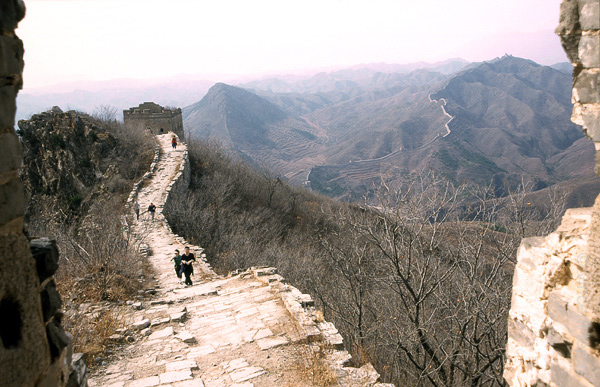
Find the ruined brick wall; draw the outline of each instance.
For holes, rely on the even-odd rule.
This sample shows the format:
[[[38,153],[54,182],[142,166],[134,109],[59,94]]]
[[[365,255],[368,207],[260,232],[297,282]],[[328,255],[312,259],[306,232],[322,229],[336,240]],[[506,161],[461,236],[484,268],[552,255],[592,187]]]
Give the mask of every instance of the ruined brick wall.
[[[559,25],[556,32],[560,37],[567,56],[574,67],[572,101],[574,106],[572,117],[573,122],[582,126],[587,137],[594,141],[596,149],[596,171],[600,176],[600,0],[563,0]],[[588,313],[600,322],[600,195],[596,201],[592,215],[591,234],[585,260],[586,269],[582,281],[584,285],[584,303]]]
[[[182,141],[184,138],[184,134],[181,108],[173,109],[166,109],[159,105],[152,102],[144,102],[137,107],[128,109],[123,111],[124,121],[125,126],[136,127],[149,130],[152,134],[157,135],[163,134],[170,131],[178,135]]]
[[[593,208],[574,209],[567,211],[558,230],[545,238],[539,237],[524,239],[519,249],[513,282],[512,300],[508,323],[509,335],[507,346],[507,359],[504,376],[511,386],[550,386],[555,387],[600,386],[600,195]],[[596,172],[600,175],[600,0],[562,0],[559,25],[556,31],[573,66],[573,107],[572,121],[582,126],[585,133],[596,145]]]
[[[24,17],[25,7],[22,0],[2,0],[0,4],[0,386],[79,386],[86,385],[85,367],[80,356],[76,356],[76,367],[72,366],[71,339],[61,328],[61,301],[55,286],[53,275],[57,268],[58,254],[55,243],[47,239],[29,241],[24,234],[24,200],[23,187],[19,177],[19,170],[22,164],[19,140],[14,130],[14,121],[16,110],[16,96],[23,83],[22,76],[24,51],[22,42],[15,34],[18,22]]]

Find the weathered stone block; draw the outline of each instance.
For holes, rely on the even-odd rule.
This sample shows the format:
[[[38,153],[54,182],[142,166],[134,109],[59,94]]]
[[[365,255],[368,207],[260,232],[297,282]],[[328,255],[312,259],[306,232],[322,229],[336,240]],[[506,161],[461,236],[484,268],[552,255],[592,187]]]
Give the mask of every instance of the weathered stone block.
[[[563,325],[573,337],[582,342],[588,342],[588,330],[592,322],[578,309],[584,306],[576,306],[568,302],[569,297],[562,294],[562,292],[557,290],[552,292],[549,296],[548,301],[548,314],[551,319]]]
[[[87,386],[87,368],[83,358],[83,353],[77,353],[72,355],[72,364],[71,362],[72,371],[69,377],[66,387],[74,387]]]
[[[586,104],[591,103],[600,103],[600,74],[591,72],[590,70],[582,70],[575,80],[573,88],[573,96],[577,102]]]
[[[518,264],[524,271],[534,272],[539,264],[544,262],[547,258],[547,252],[542,248],[545,240],[544,237],[531,237],[522,239],[522,240],[517,253]]]
[[[577,114],[576,120],[572,121],[576,123],[583,126],[585,128],[585,132],[588,137],[597,142],[600,141],[600,107],[596,107],[589,105],[580,106],[574,108],[574,115]]]
[[[584,379],[577,375],[572,371],[564,368],[560,365],[554,362],[551,367],[551,375],[552,383],[557,386],[562,387],[593,387],[593,385],[588,382]]]
[[[150,319],[147,319],[147,318],[133,323],[131,327],[137,330],[141,330],[147,328],[151,325],[151,323]]]
[[[518,295],[513,293],[511,301],[511,307],[510,314],[511,318],[517,318],[525,324],[537,335],[544,326],[545,324],[546,314],[544,310],[544,302],[540,302],[533,304],[528,300]]]
[[[19,21],[22,20],[25,15],[25,6],[23,0],[10,0],[6,1],[2,1],[0,8],[0,31],[2,32],[9,33],[16,29]]]
[[[0,363],[3,371],[0,380],[7,385],[34,385],[35,379],[49,365],[48,346],[42,316],[39,292],[39,284],[36,273],[34,260],[30,257],[29,246],[23,235],[9,234],[11,235],[0,235],[0,292],[0,315],[2,319],[0,326],[0,337],[4,343],[0,343]],[[11,320],[7,320],[7,315],[14,316]],[[5,342],[8,337],[10,343]]]
[[[23,59],[22,59],[24,50],[22,41],[15,37],[4,36],[0,35],[0,58],[3,58],[0,62],[0,77],[3,78],[21,74],[23,69]],[[6,81],[3,81],[4,84]]]
[[[583,67],[588,68],[600,67],[600,35],[585,35],[581,37],[579,45],[579,56]]]
[[[538,302],[544,298],[545,284],[537,279],[544,280],[530,273],[524,272],[519,265],[515,269],[513,280],[513,292],[532,302]]]
[[[59,294],[56,288],[55,282],[53,280],[47,284],[41,292],[42,309],[44,321],[49,321],[57,312],[61,308],[62,302]]]
[[[573,348],[573,363],[576,373],[582,376],[594,386],[600,386],[600,356],[591,352],[590,349],[580,343],[576,342]]]
[[[4,133],[10,131],[14,131],[14,119],[16,112],[16,98],[18,91],[18,87],[10,85],[6,86],[0,85],[0,130]]]
[[[58,262],[59,256],[58,249],[56,245],[56,241],[48,238],[40,238],[30,241],[30,245],[31,253],[36,261],[36,268],[40,282],[42,282],[54,274],[58,268]]]
[[[597,0],[578,0],[579,6],[579,22],[582,30],[596,30],[600,29],[600,2]]]
[[[561,334],[556,331],[553,327],[549,327],[547,336],[546,338],[549,344],[562,356],[566,358],[571,358],[571,351],[572,343],[565,340]]]
[[[12,171],[22,167],[21,158],[22,160],[21,149],[17,135],[13,132],[11,132],[0,135],[0,175],[9,171]]]
[[[16,177],[0,186],[0,208],[2,209],[0,212],[0,225],[3,225],[19,217],[23,216],[24,210],[24,198],[23,187],[19,178]]]
[[[508,323],[508,336],[510,337],[524,347],[532,347],[535,341],[536,335],[526,326],[521,322],[515,319],[509,318]]]
[[[70,341],[68,336],[61,327],[59,321],[53,320],[47,325],[46,330],[49,344],[50,348],[50,352],[53,358],[60,356],[63,349],[69,345]]]

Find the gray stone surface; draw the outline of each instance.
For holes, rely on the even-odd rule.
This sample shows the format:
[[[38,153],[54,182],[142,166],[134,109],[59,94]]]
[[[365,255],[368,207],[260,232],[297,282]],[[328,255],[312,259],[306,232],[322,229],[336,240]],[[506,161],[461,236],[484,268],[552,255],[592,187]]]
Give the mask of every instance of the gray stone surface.
[[[187,369],[187,370],[172,371],[163,373],[159,375],[160,383],[163,384],[177,382],[192,379],[192,375],[191,370]]]
[[[562,387],[594,387],[590,383],[570,370],[562,367],[556,363],[551,364],[551,373],[552,383],[557,386]]]
[[[593,103],[600,103],[600,74],[587,69],[581,71],[574,83],[574,94],[576,101],[584,104]]]
[[[55,281],[51,280],[40,293],[42,305],[42,309],[43,317],[45,322],[49,321],[58,311],[62,307],[62,302],[59,294],[56,288]]]
[[[583,67],[588,68],[600,67],[600,35],[585,35],[581,37],[579,45],[579,56]]]
[[[151,323],[150,319],[147,318],[142,320],[137,321],[132,324],[132,328],[136,329],[137,330],[141,330],[147,328],[151,325]]]
[[[153,332],[149,337],[150,340],[162,339],[173,335],[174,331],[172,327],[167,327],[163,329]]]
[[[569,303],[569,299],[560,291],[553,291],[548,298],[548,315],[552,320],[561,324],[566,328],[567,328],[570,334],[582,342],[587,342],[589,336],[588,331],[591,321],[583,314],[579,311],[577,307]]]
[[[56,241],[48,238],[39,238],[31,241],[30,244],[31,253],[36,261],[36,267],[40,281],[43,281],[53,275],[58,268],[58,262],[59,256],[58,249],[56,245]]]
[[[509,318],[508,323],[508,335],[513,339],[523,346],[533,346],[536,336],[526,325],[519,321],[511,318]]]
[[[597,353],[593,354],[589,348],[580,343],[576,343],[573,348],[573,361],[575,372],[582,376],[594,386],[600,386],[600,358]]]
[[[600,2],[597,0],[578,0],[580,17],[579,18],[579,22],[582,30],[600,30]]]

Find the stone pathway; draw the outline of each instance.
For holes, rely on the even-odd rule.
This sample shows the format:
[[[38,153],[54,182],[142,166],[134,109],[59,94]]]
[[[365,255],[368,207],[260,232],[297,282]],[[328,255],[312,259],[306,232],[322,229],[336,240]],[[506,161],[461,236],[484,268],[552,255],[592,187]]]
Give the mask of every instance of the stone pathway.
[[[318,319],[309,296],[286,284],[273,268],[252,269],[229,278],[218,277],[203,258],[202,249],[196,246],[190,246],[199,261],[195,266],[194,286],[186,287],[178,283],[170,258],[176,248],[183,252],[186,241],[173,233],[161,212],[169,191],[187,163],[187,148],[180,142],[176,150],[172,150],[170,142],[171,134],[157,136],[161,151],[150,171],[135,188],[129,200],[138,200],[142,210],[141,220],[134,225],[136,233],[144,236],[158,283],[152,300],[128,305],[126,314],[131,323],[128,329],[114,339],[128,335],[136,341],[124,347],[121,359],[94,370],[89,381],[89,386],[132,387],[165,386],[179,387],[198,386],[214,387],[291,386],[335,385],[344,386],[385,386],[376,382],[378,374],[369,364],[358,369],[343,366],[351,358],[343,348],[342,339],[333,325]],[[151,201],[158,207],[153,223],[145,211]]]

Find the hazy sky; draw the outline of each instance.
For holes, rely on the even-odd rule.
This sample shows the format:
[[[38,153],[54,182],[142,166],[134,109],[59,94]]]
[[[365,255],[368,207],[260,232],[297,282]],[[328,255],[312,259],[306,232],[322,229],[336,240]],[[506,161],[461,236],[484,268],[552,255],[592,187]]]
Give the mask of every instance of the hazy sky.
[[[437,61],[457,56],[472,61],[488,60],[507,53],[528,58],[546,65],[567,60],[554,33],[558,20],[560,0],[233,0],[26,0],[27,14],[17,31],[25,45],[25,89],[67,81],[125,78],[160,78],[186,74],[218,81],[229,75],[254,75],[375,62],[404,63],[419,61]]]

